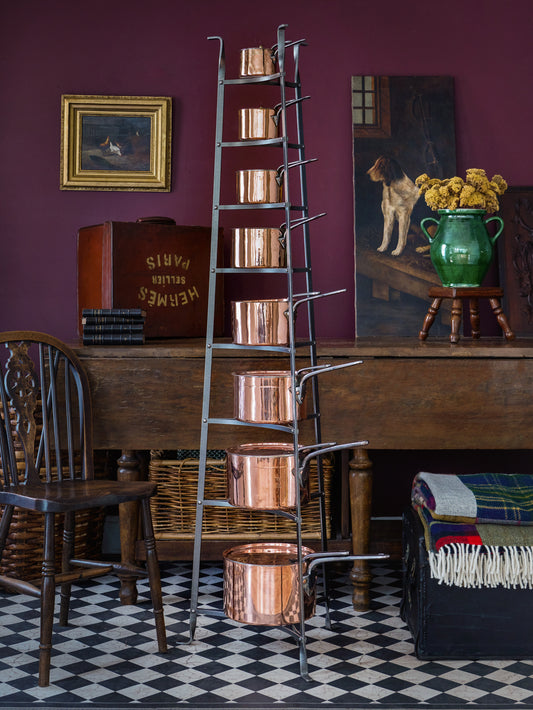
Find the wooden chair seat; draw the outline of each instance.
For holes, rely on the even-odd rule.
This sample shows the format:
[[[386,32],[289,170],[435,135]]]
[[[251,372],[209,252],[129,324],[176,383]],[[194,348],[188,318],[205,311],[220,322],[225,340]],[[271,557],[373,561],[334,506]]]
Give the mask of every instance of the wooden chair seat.
[[[145,481],[125,482],[94,480],[92,418],[89,383],[85,372],[75,353],[59,340],[45,334],[27,331],[0,333],[0,384],[0,463],[3,485],[0,489],[0,503],[3,507],[0,523],[0,557],[4,551],[16,508],[42,513],[44,521],[42,574],[40,580],[22,580],[6,574],[0,576],[0,586],[13,591],[32,595],[41,598],[40,627],[39,686],[49,685],[56,584],[60,586],[59,624],[67,626],[72,583],[112,572],[131,577],[148,575],[159,651],[167,651],[160,578],[149,499],[156,493],[156,485]],[[75,559],[74,554],[76,512],[133,502],[139,504],[146,552],[146,569],[98,560]],[[61,553],[61,571],[56,574],[55,553],[55,514],[63,515],[63,543]]]
[[[151,498],[156,492],[156,485],[149,482],[130,482],[125,486],[121,482],[109,480],[101,481],[68,480],[49,484],[29,484],[4,487],[0,491],[0,504],[9,505],[42,512],[53,512],[57,513],[118,505],[123,503]]]

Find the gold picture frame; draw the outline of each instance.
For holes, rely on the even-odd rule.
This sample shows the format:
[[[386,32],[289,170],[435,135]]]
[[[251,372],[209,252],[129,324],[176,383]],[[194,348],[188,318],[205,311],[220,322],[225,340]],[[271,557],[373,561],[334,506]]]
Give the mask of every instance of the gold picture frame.
[[[65,190],[93,190],[170,191],[171,181],[171,133],[172,101],[169,97],[71,95],[63,95],[61,114],[61,156],[60,189]]]

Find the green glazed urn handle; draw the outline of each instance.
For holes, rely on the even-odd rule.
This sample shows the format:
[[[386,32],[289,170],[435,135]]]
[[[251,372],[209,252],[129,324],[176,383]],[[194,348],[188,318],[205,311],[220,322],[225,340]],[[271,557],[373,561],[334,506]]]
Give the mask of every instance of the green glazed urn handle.
[[[432,222],[436,224],[437,226],[441,223],[435,218],[431,217],[427,217],[427,218],[422,219],[420,223],[420,226],[424,234],[427,238],[429,240],[430,244],[434,241],[436,234],[435,236],[431,236],[424,226],[425,223]]]
[[[485,225],[492,221],[496,221],[499,226],[494,236],[488,235],[493,245],[502,232],[504,227],[504,222],[502,218],[498,216],[494,216],[485,220]]]

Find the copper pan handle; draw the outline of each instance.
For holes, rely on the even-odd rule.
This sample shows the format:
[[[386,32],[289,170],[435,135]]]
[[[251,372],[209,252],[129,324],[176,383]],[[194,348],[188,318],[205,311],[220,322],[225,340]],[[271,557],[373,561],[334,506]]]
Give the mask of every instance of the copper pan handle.
[[[312,451],[303,458],[298,470],[298,477],[301,485],[303,481],[303,473],[309,460],[317,456],[332,452],[344,450],[348,448],[357,448],[368,445],[369,441],[365,440],[341,444],[327,444],[317,445],[317,449]]]
[[[301,452],[314,450],[320,448],[322,448],[326,446],[335,446],[337,442],[330,442],[328,443],[319,443],[308,445],[302,445],[298,447],[298,451]]]
[[[302,160],[298,161],[289,162],[286,167],[288,169],[310,163],[315,162],[319,159],[313,158],[311,159]],[[281,186],[283,182],[283,174],[285,170],[285,165],[282,165],[277,168],[276,173],[276,181],[279,186]]]
[[[310,217],[303,218],[290,222],[290,228],[292,229],[302,225],[308,222],[314,221],[316,219],[326,216],[327,213],[324,212],[317,215]],[[284,248],[286,245],[286,239],[285,235],[287,228],[287,224],[283,223],[279,228],[280,234],[278,238],[281,244]]]
[[[280,125],[279,124],[279,120],[283,106],[281,102],[272,107],[275,113],[272,118],[276,126]],[[285,103],[286,108],[292,105],[303,101],[311,98],[309,95],[308,96],[302,97],[295,99],[290,100]]]
[[[296,294],[295,297],[298,298],[302,295],[304,297],[293,303],[293,313],[299,305],[305,302],[328,296],[346,292],[346,288],[334,291],[325,293],[315,292],[311,292],[307,294]]]
[[[307,41],[304,39],[300,39],[294,41],[284,42],[283,46],[286,48],[300,44],[303,44]],[[274,57],[278,52],[279,50],[279,46],[277,43],[272,46],[271,51]]]
[[[300,226],[305,223],[313,221],[326,215],[328,213],[324,212],[318,214],[311,217],[307,217],[298,219],[290,222],[291,229]],[[280,226],[280,230],[286,231],[287,226],[285,222]]]
[[[305,386],[304,388],[305,381],[311,377],[327,372],[357,365],[362,364],[362,359],[357,361],[354,361],[337,365],[314,366],[312,367],[300,369],[296,374],[297,375],[296,390],[295,394],[297,402],[301,404],[304,398],[305,392]],[[301,378],[299,374],[305,371],[307,372]]]
[[[347,552],[342,552],[320,553],[315,553],[315,555],[308,555],[302,559],[305,560],[314,557],[309,563],[305,574],[302,579],[305,592],[309,594],[314,585],[314,579],[316,575],[315,568],[319,565],[329,562],[344,562],[360,560],[380,560],[389,559],[390,555],[384,553],[351,555]]]

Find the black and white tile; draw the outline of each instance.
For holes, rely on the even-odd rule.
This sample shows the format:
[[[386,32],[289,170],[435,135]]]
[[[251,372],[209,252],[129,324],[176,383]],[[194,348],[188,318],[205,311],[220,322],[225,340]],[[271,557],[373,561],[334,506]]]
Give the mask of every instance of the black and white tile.
[[[533,709],[533,661],[420,661],[415,656],[410,635],[399,615],[401,589],[399,565],[384,562],[374,567],[371,611],[364,613],[353,612],[348,571],[341,571],[332,582],[331,606],[334,629],[325,629],[323,608],[319,603],[316,614],[307,624],[307,648],[310,682],[301,678],[297,644],[283,629],[248,626],[201,614],[193,643],[188,643],[188,628],[191,567],[189,563],[164,563],[162,569],[165,612],[170,649],[167,655],[157,655],[153,620],[145,581],[139,582],[139,602],[135,607],[118,604],[118,583],[110,577],[73,590],[71,625],[67,629],[55,628],[50,687],[37,688],[38,601],[27,596],[4,594],[0,596],[0,709],[22,707],[72,708],[81,705],[91,708],[119,708],[127,706],[160,709],[179,707],[214,708],[226,705],[258,710],[275,706],[282,708],[415,708],[510,708]],[[216,565],[202,565],[200,604],[222,606],[222,568]]]

